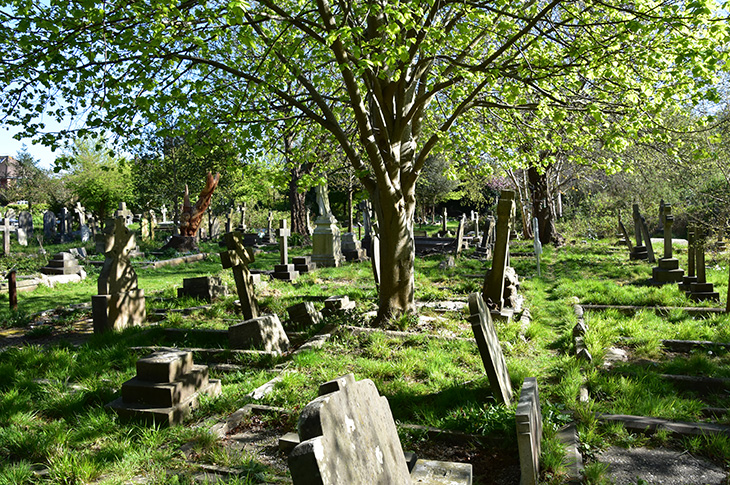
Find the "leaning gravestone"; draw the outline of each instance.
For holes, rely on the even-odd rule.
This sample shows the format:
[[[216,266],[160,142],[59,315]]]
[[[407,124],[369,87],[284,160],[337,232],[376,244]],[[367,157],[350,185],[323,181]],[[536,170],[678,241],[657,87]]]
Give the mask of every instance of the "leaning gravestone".
[[[43,218],[43,224],[44,238],[50,242],[55,238],[57,225],[57,219],[54,213],[50,211],[45,211]]]
[[[643,239],[646,237],[643,233],[643,228],[638,204],[633,204],[632,209],[632,215],[634,222],[634,229],[636,241],[636,245],[633,246],[633,250],[630,256],[630,260],[644,260],[648,259],[648,251]]]
[[[467,215],[463,214],[458,226],[457,230],[456,239],[455,244],[456,242],[456,248],[455,252],[458,257],[460,255],[464,246],[464,235],[466,223],[466,216]]]
[[[516,412],[516,424],[521,473],[520,485],[538,485],[539,463],[541,451],[542,427],[542,419],[537,382],[534,377],[529,377],[524,380]]]
[[[691,283],[697,282],[697,277],[695,274],[695,270],[696,234],[695,229],[689,229],[687,233],[688,244],[687,259],[687,274],[683,276],[682,282],[678,284],[679,291],[690,291],[691,287]]]
[[[224,233],[224,242],[228,250],[220,253],[222,265],[224,269],[231,268],[233,272],[242,312],[246,320],[257,318],[259,316],[258,307],[254,293],[254,287],[251,274],[248,268],[249,264],[255,261],[255,257],[253,251],[249,248],[244,247],[243,240],[243,235],[239,232]]]
[[[298,424],[300,443],[293,449],[288,458],[288,463],[294,485],[350,485],[361,484],[402,485],[414,483],[426,483],[434,485],[470,485],[472,481],[472,468],[470,464],[463,464],[418,460],[410,473],[387,399],[379,394],[374,382],[367,379],[356,382],[352,373],[319,386],[319,397],[309,403],[301,413]]]
[[[486,306],[483,299],[479,293],[471,293],[469,297],[470,321],[477,345],[487,374],[490,382],[490,386],[497,401],[506,404],[510,404],[512,399],[512,391],[511,382],[502,350],[489,310]]]
[[[321,313],[317,310],[312,302],[306,301],[308,302],[302,302],[291,306],[286,309],[289,316],[289,319],[296,327],[305,329],[320,323],[323,317]]]
[[[137,376],[122,384],[121,397],[106,405],[122,417],[140,419],[158,425],[180,425],[193,409],[197,408],[200,394],[215,396],[221,393],[221,380],[209,379],[207,366],[193,364],[192,353],[183,351],[159,351],[139,359],[136,364]]]
[[[254,349],[282,353],[289,349],[289,340],[277,315],[266,315],[252,319],[228,327],[229,344],[232,349]]]
[[[137,276],[130,262],[130,252],[134,250],[136,246],[134,235],[126,226],[122,217],[118,217],[115,222],[114,231],[106,240],[105,254],[106,258],[98,280],[98,295],[92,296],[92,309],[94,332],[99,333],[114,330],[118,331],[130,326],[141,325],[146,317],[144,290],[138,288],[137,281]]]
[[[490,302],[495,306],[497,314],[504,318],[510,319],[512,313],[504,304],[505,275],[509,262],[509,243],[512,219],[515,213],[514,191],[505,190],[501,192],[497,210],[496,239],[493,252],[492,266],[485,276],[482,293],[485,301]]]

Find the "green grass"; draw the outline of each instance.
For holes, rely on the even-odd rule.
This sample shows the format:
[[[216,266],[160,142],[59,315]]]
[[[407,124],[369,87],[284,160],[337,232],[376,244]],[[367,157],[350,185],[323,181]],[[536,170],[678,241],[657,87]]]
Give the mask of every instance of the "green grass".
[[[591,459],[605,446],[676,446],[726,463],[730,458],[729,440],[711,438],[678,440],[662,433],[650,438],[633,434],[616,425],[601,425],[595,418],[595,412],[645,415],[688,421],[703,420],[703,406],[730,407],[730,401],[722,392],[706,396],[679,389],[657,376],[662,373],[730,378],[730,358],[726,352],[702,350],[686,355],[667,355],[660,346],[662,338],[730,342],[729,316],[694,317],[678,309],[661,316],[647,309],[629,317],[616,311],[585,312],[589,330],[584,339],[595,360],[591,363],[578,362],[571,356],[575,302],[620,305],[698,306],[672,285],[657,287],[644,285],[651,274],[650,263],[629,261],[627,251],[602,241],[544,248],[541,279],[537,277],[534,256],[512,257],[532,320],[526,328],[518,321],[495,323],[516,396],[525,377],[538,377],[545,421],[544,480],[548,483],[564,482],[563,451],[554,433],[571,415],[576,419],[587,462],[586,483],[606,483],[606,469]],[[31,467],[37,463],[48,468],[52,483],[121,483],[143,474],[153,483],[189,483],[195,467],[180,458],[180,445],[192,444],[199,462],[230,466],[242,472],[236,483],[266,483],[281,478],[254,456],[233,452],[196,427],[150,428],[118,420],[103,405],[117,397],[122,383],[134,375],[134,363],[144,353],[129,350],[134,346],[160,345],[227,349],[227,340],[195,329],[223,329],[243,319],[232,310],[235,291],[231,272],[222,268],[216,254],[200,262],[152,270],[136,266],[140,287],[146,291],[148,315],[158,308],[181,309],[202,304],[193,298],[174,298],[183,278],[219,274],[234,294],[194,314],[169,313],[157,326],[94,337],[77,348],[61,341],[51,346],[32,345],[0,351],[0,483],[36,483]],[[388,398],[396,422],[425,425],[501,439],[509,453],[516,453],[514,406],[497,405],[476,348],[465,311],[441,313],[424,307],[420,314],[435,320],[424,327],[411,317],[391,322],[393,328],[418,333],[403,340],[379,332],[358,336],[342,332],[322,346],[290,357],[227,356],[242,367],[230,372],[211,370],[211,377],[222,379],[222,395],[205,400],[187,423],[214,422],[241,407],[248,393],[282,371],[282,380],[263,402],[296,411],[281,424],[293,430],[298,412],[315,397],[320,383],[348,373],[373,380],[381,394]],[[291,283],[272,280],[256,291],[261,309],[287,319],[286,307],[309,300],[320,310],[329,295],[347,295],[359,305],[356,313],[326,318],[326,323],[341,325],[368,325],[361,313],[377,309],[377,295],[369,262],[320,269]],[[99,268],[88,266],[89,276],[84,282],[19,294],[19,312],[7,310],[7,295],[0,295],[0,319],[3,328],[23,329],[39,343],[91,316],[89,309],[68,310],[71,304],[88,303],[95,292]],[[482,276],[490,263],[465,252],[454,269],[438,269],[445,256],[416,258],[416,297],[417,301],[465,300],[470,292],[481,290]],[[723,296],[727,293],[727,255],[714,255],[708,259],[708,278]],[[632,359],[606,370],[603,359],[612,345],[628,349]],[[252,268],[271,269],[279,260],[277,250],[258,254]],[[59,309],[51,320],[39,325],[34,315],[48,309]],[[512,253],[530,253],[530,242],[515,242]],[[424,438],[412,432],[403,432],[404,445]],[[427,338],[426,332],[451,335],[453,340]],[[589,390],[589,402],[578,400],[582,385]],[[173,335],[164,332],[165,327],[191,331]],[[292,248],[291,256],[307,254],[308,248]],[[215,254],[220,248],[210,245],[203,249]]]

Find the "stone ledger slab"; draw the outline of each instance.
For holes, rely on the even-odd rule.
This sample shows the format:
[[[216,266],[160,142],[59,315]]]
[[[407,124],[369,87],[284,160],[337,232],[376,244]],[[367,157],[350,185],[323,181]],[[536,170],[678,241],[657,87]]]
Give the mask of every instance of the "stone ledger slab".
[[[281,353],[289,349],[289,340],[277,315],[273,314],[252,319],[230,326],[228,330],[229,340],[230,347],[234,349],[254,349],[278,352]]]

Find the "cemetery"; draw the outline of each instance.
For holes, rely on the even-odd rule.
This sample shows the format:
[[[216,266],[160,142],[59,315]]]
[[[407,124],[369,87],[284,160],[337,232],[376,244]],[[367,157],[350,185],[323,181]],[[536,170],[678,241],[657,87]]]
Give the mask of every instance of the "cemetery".
[[[124,2],[113,0],[76,2],[0,0],[0,238],[0,485],[162,484],[425,485],[727,485],[730,481],[730,79],[730,16],[727,2],[374,2]]]

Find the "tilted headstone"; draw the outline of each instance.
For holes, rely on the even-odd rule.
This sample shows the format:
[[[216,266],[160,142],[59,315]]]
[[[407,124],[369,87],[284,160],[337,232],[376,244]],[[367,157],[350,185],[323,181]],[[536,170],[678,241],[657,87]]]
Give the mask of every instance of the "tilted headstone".
[[[495,221],[494,217],[490,215],[486,217],[485,227],[481,238],[476,250],[477,253],[482,255],[491,256],[492,249],[493,245],[495,225]]]
[[[634,228],[636,243],[633,248],[633,252],[629,255],[631,260],[644,260],[648,259],[648,251],[646,246],[643,241],[644,237],[640,211],[638,204],[633,204],[632,209],[632,215],[634,222]]]
[[[223,284],[221,278],[216,276],[202,276],[204,277],[187,278],[183,279],[183,288],[178,288],[177,293],[177,298],[186,297],[190,297],[199,299],[209,303],[215,300],[227,296],[228,292],[227,286]]]
[[[130,254],[136,247],[134,235],[126,226],[123,217],[118,217],[115,222],[114,232],[107,237],[105,251],[106,258],[98,280],[98,295],[92,296],[92,310],[95,334],[112,330],[121,330],[129,326],[140,325],[145,321],[146,313],[144,291],[138,288],[137,281],[137,276],[130,262]]]
[[[317,198],[320,214],[315,223],[316,227],[312,236],[312,261],[316,263],[319,267],[338,267],[341,263],[343,258],[341,250],[341,243],[340,230],[336,219],[330,209],[329,200],[326,186],[321,185],[316,188]]]
[[[229,344],[232,349],[254,349],[282,353],[289,349],[289,340],[277,315],[267,315],[252,319],[230,326],[228,330],[229,340]]]
[[[537,382],[534,377],[529,377],[524,380],[516,412],[516,424],[521,474],[520,485],[537,485],[539,477],[539,464],[541,452],[542,428],[542,417]]]
[[[652,243],[647,223],[644,216],[640,216],[642,233],[644,237],[644,242],[646,250],[647,258],[646,258],[648,262],[652,263],[656,261]]]
[[[183,351],[159,351],[139,359],[136,365],[137,375],[122,385],[121,397],[107,405],[123,418],[141,419],[156,425],[180,425],[193,409],[197,408],[200,394],[215,396],[221,393],[221,380],[209,379],[207,366],[193,364],[192,353]]]
[[[469,297],[470,321],[484,367],[488,376],[492,391],[497,401],[506,404],[510,404],[512,400],[512,391],[511,382],[502,350],[501,345],[492,321],[490,312],[479,293],[471,293]]]
[[[334,296],[328,297],[325,301],[325,311],[329,314],[348,311],[356,309],[356,303],[350,300],[348,296],[344,295],[339,296]]]
[[[28,211],[21,211],[18,217],[17,233],[18,241],[21,246],[28,246],[28,242],[33,236],[33,221],[31,213]]]
[[[319,386],[319,397],[309,403],[301,413],[298,424],[299,442],[289,455],[288,463],[294,485],[324,485],[365,484],[398,485],[416,483],[428,483],[434,485],[470,485],[472,481],[472,468],[470,464],[464,464],[418,460],[410,473],[387,399],[379,394],[373,382],[368,379],[356,381],[351,373]]]
[[[43,224],[44,238],[52,242],[55,237],[57,228],[57,219],[54,213],[50,211],[45,211],[43,218]]]
[[[259,316],[258,306],[255,298],[254,287],[248,265],[255,261],[254,252],[249,248],[244,247],[243,242],[243,235],[239,232],[233,232],[224,234],[224,241],[228,250],[220,253],[223,269],[232,268],[243,315],[246,320],[250,320]]]
[[[299,272],[295,269],[294,264],[288,264],[288,237],[292,234],[287,226],[287,221],[283,218],[280,222],[280,227],[277,232],[277,236],[279,237],[280,255],[280,264],[275,265],[274,272],[272,275],[275,278],[289,281],[293,281],[299,276]]]
[[[540,260],[542,252],[542,245],[540,240],[539,231],[539,222],[537,218],[533,218],[533,222],[532,226],[533,232],[533,242],[534,250],[536,258],[537,266],[537,274],[539,278],[541,275],[541,265]]]
[[[289,319],[295,327],[302,328],[307,328],[318,324],[322,321],[323,315],[317,310],[312,302],[307,301],[293,305],[287,308]]]
[[[688,243],[687,260],[687,274],[683,276],[682,282],[678,284],[678,288],[682,291],[688,292],[691,289],[690,284],[697,281],[697,277],[695,273],[696,249],[696,245],[695,228],[689,228],[687,234]]]
[[[457,229],[456,240],[456,256],[460,255],[463,249],[464,245],[464,235],[466,223],[466,214],[463,214],[460,220],[459,225]]]
[[[671,213],[671,204],[664,204],[664,257],[659,259],[657,267],[652,268],[652,279],[654,283],[659,284],[675,283],[681,281],[684,274],[684,270],[680,268],[678,259],[673,257],[672,252],[672,228],[674,219]]]
[[[503,296],[505,283],[504,281],[506,269],[509,263],[509,237],[511,229],[511,222],[515,212],[514,192],[504,190],[501,194],[498,204],[497,210],[496,239],[493,252],[492,266],[485,278],[483,288],[483,297],[486,302],[492,302],[495,306],[497,311],[501,311],[504,307],[504,303]]]

